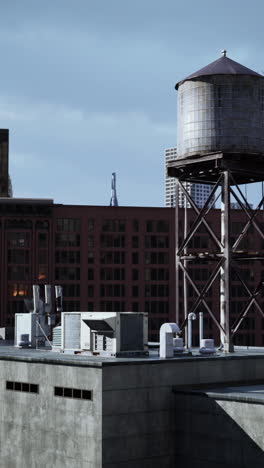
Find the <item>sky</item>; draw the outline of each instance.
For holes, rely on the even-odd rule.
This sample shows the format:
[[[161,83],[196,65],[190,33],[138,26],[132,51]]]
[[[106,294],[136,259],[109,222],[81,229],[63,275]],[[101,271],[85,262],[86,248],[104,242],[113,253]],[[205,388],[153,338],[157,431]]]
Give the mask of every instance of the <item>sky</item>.
[[[263,36],[264,1],[258,0],[249,3],[243,0],[201,1],[151,0],[0,0],[0,128],[10,128],[9,168],[15,197],[53,198],[55,203],[93,205],[108,205],[110,200],[111,172],[117,172],[117,192],[119,204],[123,206],[164,206],[164,149],[176,146],[176,104],[177,94],[174,88],[176,82],[220,57],[222,48],[226,48],[229,57],[260,73],[264,72]],[[248,190],[249,197],[255,197],[255,187]]]

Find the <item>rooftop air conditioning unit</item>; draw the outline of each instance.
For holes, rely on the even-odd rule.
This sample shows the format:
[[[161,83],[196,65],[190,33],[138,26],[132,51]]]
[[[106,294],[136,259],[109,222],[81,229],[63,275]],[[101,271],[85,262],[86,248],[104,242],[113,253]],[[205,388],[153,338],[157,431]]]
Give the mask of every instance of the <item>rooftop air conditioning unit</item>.
[[[61,340],[61,348],[63,352],[84,351],[92,355],[117,356],[123,356],[147,353],[148,325],[147,313],[127,312],[62,312],[61,329],[62,333]]]

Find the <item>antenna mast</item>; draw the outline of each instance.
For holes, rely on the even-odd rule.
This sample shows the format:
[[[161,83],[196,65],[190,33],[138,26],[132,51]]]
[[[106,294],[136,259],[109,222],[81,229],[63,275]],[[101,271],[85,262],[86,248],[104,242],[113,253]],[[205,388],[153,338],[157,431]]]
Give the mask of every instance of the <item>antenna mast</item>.
[[[111,193],[110,206],[118,206],[118,203],[116,189],[116,174],[114,171],[112,174],[111,189]]]

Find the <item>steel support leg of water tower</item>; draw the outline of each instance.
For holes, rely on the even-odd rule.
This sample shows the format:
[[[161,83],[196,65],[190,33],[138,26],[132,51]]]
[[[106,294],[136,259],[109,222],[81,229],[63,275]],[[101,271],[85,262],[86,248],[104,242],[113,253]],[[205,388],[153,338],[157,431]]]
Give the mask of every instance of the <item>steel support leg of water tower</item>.
[[[230,232],[231,234],[230,213],[230,173],[228,169],[223,172],[221,208],[221,232],[222,254],[224,259],[224,263],[220,270],[220,323],[225,332],[226,333],[221,332],[221,341],[224,352],[233,352],[234,350],[231,336],[230,323],[231,281],[231,271],[232,249]]]
[[[175,303],[176,309],[175,314],[176,312],[176,323],[179,324],[180,317],[179,308],[179,272],[180,268],[179,264],[180,260],[178,255],[179,245],[179,182],[178,178],[175,178]]]

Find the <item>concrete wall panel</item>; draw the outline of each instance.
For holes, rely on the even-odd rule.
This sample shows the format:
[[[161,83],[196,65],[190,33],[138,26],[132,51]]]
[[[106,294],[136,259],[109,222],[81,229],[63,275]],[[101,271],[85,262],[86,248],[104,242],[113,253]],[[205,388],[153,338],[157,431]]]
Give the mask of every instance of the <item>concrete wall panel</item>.
[[[84,368],[20,362],[0,361],[0,429],[1,463],[4,459],[4,467],[8,468],[21,466],[29,468],[37,467],[44,468],[48,466],[57,467],[101,467],[101,435],[102,431],[101,376],[101,368]],[[85,389],[93,391],[93,400],[79,400],[54,396],[54,386]],[[5,384],[6,380],[39,384],[39,394],[5,390]]]

